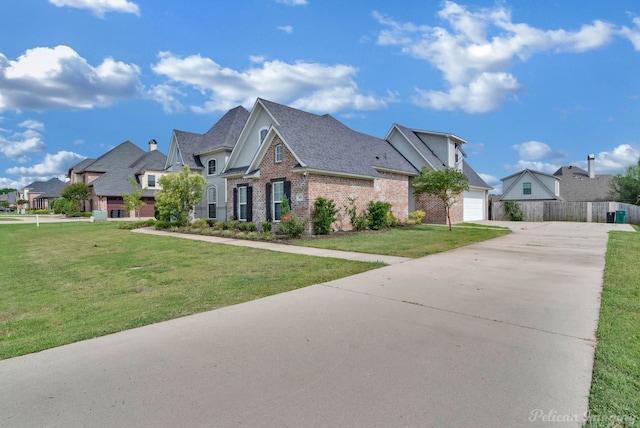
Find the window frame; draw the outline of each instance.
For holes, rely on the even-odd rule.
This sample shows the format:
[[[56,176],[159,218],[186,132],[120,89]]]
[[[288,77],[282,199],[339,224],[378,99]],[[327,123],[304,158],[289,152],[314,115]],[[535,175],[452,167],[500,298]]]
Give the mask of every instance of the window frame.
[[[532,183],[530,182],[523,182],[523,195],[531,195],[532,193]]]
[[[258,133],[258,137],[259,145],[263,145],[262,144],[266,138],[267,134],[268,134],[269,128],[267,127],[261,127]]]
[[[248,217],[248,186],[238,186],[238,220],[243,221],[247,221]],[[244,218],[242,211],[243,205],[245,209]],[[244,193],[244,202],[241,200]]]
[[[284,179],[283,181],[275,181],[271,183],[271,210],[274,222],[280,222],[282,213],[282,203],[285,193]],[[281,189],[278,193],[280,197],[279,200],[276,200],[276,189],[277,187]]]
[[[207,174],[211,176],[212,175],[216,175],[217,173],[217,163],[216,159],[210,159],[207,164]],[[212,171],[213,168],[213,173]]]
[[[214,185],[207,188],[207,203],[208,211],[207,209],[208,218],[213,219],[217,219],[217,186]],[[214,199],[212,203],[211,192],[212,190],[214,193]],[[214,216],[212,217],[211,215],[212,205],[213,207]]]
[[[148,174],[147,177],[147,187],[154,187],[155,189],[157,181],[155,174]],[[153,179],[153,183],[152,185],[152,181]]]
[[[283,145],[281,144],[279,144],[274,147],[274,159],[275,163],[281,163],[283,159]]]

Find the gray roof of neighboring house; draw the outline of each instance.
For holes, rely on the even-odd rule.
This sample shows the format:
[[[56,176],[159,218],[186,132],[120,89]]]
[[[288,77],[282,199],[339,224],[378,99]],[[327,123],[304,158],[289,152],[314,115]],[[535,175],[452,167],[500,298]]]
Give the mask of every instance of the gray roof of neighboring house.
[[[183,160],[188,167],[195,168],[202,168],[203,166],[198,155],[220,148],[232,150],[249,116],[249,112],[241,105],[230,110],[204,134],[200,134],[178,130],[174,130],[174,134],[176,138],[176,142]]]
[[[41,181],[37,181],[30,184],[24,187],[25,188],[30,189],[30,193],[36,193],[40,194],[40,197],[51,198],[60,197],[62,191],[66,185],[66,183],[61,181],[57,178],[53,178],[45,182]]]
[[[468,178],[468,182],[469,186],[488,189],[492,189],[492,186],[489,186],[471,167],[467,162],[463,160],[463,171],[467,178]]]
[[[372,177],[380,177],[375,168],[401,172],[412,175],[417,174],[417,170],[390,144],[385,140],[354,131],[329,115],[320,116],[262,99],[259,100],[277,122],[274,127],[284,139],[291,149],[306,166],[312,169]]]
[[[70,168],[70,170],[74,170],[76,173],[79,172],[84,171],[85,167],[89,165],[95,161],[96,159],[91,158],[87,158]]]
[[[130,162],[131,158],[122,158],[121,164],[115,165],[108,171],[103,174],[89,185],[93,187],[95,195],[106,196],[119,196],[123,193],[130,193],[132,189],[129,181],[129,177],[133,177],[141,190],[144,186],[137,180],[137,175],[143,173],[148,170],[157,171],[163,171],[166,160],[166,156],[162,153],[156,150],[145,152],[141,150],[142,154],[137,157],[129,164],[124,162]],[[142,196],[154,196],[155,190],[147,189]]]
[[[132,159],[136,159],[143,155],[146,152],[129,141],[126,141],[122,143],[91,162],[86,162],[86,160],[80,163],[78,168],[73,168],[76,173],[91,172],[106,172],[121,166],[124,162],[128,162]]]
[[[588,172],[576,166],[563,166],[556,171],[553,175],[560,178],[560,194],[563,199],[567,201],[578,202],[601,202],[611,200],[610,191],[611,193],[611,181],[614,176],[607,174],[598,174],[593,178],[589,178]]]

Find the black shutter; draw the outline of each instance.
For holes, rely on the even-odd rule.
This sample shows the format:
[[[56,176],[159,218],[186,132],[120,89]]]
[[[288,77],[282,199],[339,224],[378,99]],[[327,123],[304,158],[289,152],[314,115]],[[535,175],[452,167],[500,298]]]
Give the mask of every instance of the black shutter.
[[[252,188],[251,186],[247,186],[247,222],[252,222]]]
[[[234,220],[237,220],[238,218],[238,190],[239,189],[235,188],[233,190],[233,214]]]
[[[284,193],[289,203],[290,208],[292,208],[291,191],[291,181],[284,181]]]
[[[265,192],[266,198],[265,196],[266,202],[266,219],[267,221],[271,221],[272,214],[271,213],[271,183],[266,183],[265,188]]]

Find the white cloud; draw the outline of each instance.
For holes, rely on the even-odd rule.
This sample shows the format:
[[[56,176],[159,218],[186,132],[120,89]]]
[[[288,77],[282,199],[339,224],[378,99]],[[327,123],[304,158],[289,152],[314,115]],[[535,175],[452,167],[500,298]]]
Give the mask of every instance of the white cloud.
[[[418,95],[414,99],[415,104],[439,110],[461,109],[470,113],[481,113],[494,110],[507,100],[511,99],[520,91],[520,85],[515,76],[508,72],[517,60],[524,61],[537,52],[581,52],[597,48],[610,42],[616,33],[614,26],[602,21],[595,21],[591,24],[582,26],[578,31],[556,30],[543,30],[532,27],[525,23],[512,23],[510,10],[500,5],[473,11],[466,7],[446,0],[437,16],[444,22],[444,26],[430,26],[399,22],[375,12],[373,16],[384,28],[378,35],[378,44],[385,46],[399,46],[403,53],[428,62],[442,73],[447,89],[443,91],[417,89]]]
[[[490,186],[494,188],[489,191],[494,194],[498,194],[502,192],[502,183],[500,179],[490,174],[478,173],[478,174],[482,179],[486,183]]]
[[[624,37],[628,38],[634,46],[635,50],[640,51],[640,17],[636,17],[632,20],[636,27],[632,29],[625,26],[624,25],[620,31],[620,34]]]
[[[276,3],[285,4],[285,5],[294,6],[306,5],[308,4],[308,0],[276,0]]]
[[[112,12],[128,13],[138,15],[140,14],[140,8],[136,3],[126,0],[49,0],[50,3],[58,7],[70,7],[80,9],[86,9],[92,11],[97,16],[103,18],[105,13]]]
[[[595,169],[597,174],[613,174],[624,173],[626,167],[636,164],[640,158],[640,145],[636,144],[620,144],[611,150],[598,153],[595,160]],[[586,161],[581,163],[586,167]]]
[[[516,164],[512,165],[504,165],[504,169],[512,171],[520,171],[526,169],[537,171],[549,174],[553,174],[562,166],[561,164],[551,163],[539,161],[535,161],[519,160]]]
[[[276,60],[257,63],[258,57],[251,57],[254,64],[252,68],[240,71],[222,67],[210,58],[194,55],[183,58],[168,52],[161,52],[158,61],[152,68],[155,73],[166,77],[171,82],[161,85],[160,94],[164,96],[155,98],[166,107],[167,101],[176,101],[170,88],[177,92],[176,86],[187,86],[195,89],[210,98],[203,105],[190,107],[194,112],[203,113],[218,111],[225,111],[240,104],[248,107],[252,106],[258,96],[277,102],[287,103],[300,107],[305,106],[316,111],[330,113],[345,109],[365,110],[385,107],[389,99],[360,93],[354,79],[358,69],[344,64],[331,65],[299,61],[291,64]],[[154,97],[154,91],[158,91],[158,87],[153,87],[149,96]]]
[[[525,161],[554,160],[560,160],[566,157],[566,153],[553,150],[550,146],[544,143],[536,141],[529,141],[524,143],[518,144],[512,146],[518,153],[521,159]]]
[[[28,161],[27,154],[35,154],[40,153],[46,149],[41,132],[44,131],[44,124],[33,120],[27,120],[18,125],[24,131],[13,132],[10,136],[5,136],[0,133],[0,153],[9,158],[16,159],[19,163],[24,163]],[[2,130],[6,133],[11,131]]]
[[[67,151],[60,151],[54,154],[46,154],[42,162],[29,167],[13,167],[6,170],[8,174],[16,175],[22,177],[23,181],[39,181],[46,180],[57,177],[64,181],[64,175],[68,172],[69,168],[85,159],[86,157],[76,153]]]
[[[279,26],[278,29],[284,31],[284,32],[289,34],[293,33],[293,27],[290,25],[286,25],[284,26]]]
[[[8,59],[0,52],[0,111],[29,109],[40,110],[55,108],[88,109],[98,106],[102,107],[114,104],[117,100],[136,97],[141,93],[142,87],[139,79],[140,69],[135,65],[116,61],[108,57],[97,67],[92,66],[69,46],[57,46],[53,48],[39,47],[28,50],[15,61]]]

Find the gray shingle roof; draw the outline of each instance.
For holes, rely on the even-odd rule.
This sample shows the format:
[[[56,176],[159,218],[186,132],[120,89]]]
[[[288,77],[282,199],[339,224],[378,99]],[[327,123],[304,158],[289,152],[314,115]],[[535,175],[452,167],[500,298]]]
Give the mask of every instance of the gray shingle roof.
[[[610,201],[611,183],[613,176],[608,174],[598,174],[593,178],[589,178],[588,172],[576,166],[563,166],[556,171],[553,175],[560,178],[560,195],[564,200],[574,202],[599,202]]]
[[[390,144],[385,140],[354,131],[329,115],[320,116],[262,99],[261,103],[271,114],[277,122],[274,126],[292,150],[307,167],[318,170],[372,177],[380,177],[375,168],[403,172],[407,174],[417,174],[417,170]]]
[[[24,187],[30,189],[30,193],[39,193],[41,197],[50,197],[48,198],[60,197],[62,191],[67,184],[63,182],[57,178],[53,178],[45,182],[37,181],[32,183]]]
[[[487,184],[471,167],[467,162],[463,160],[463,171],[467,178],[468,178],[468,182],[469,186],[488,189],[492,189],[492,187]]]
[[[174,130],[177,145],[179,150],[186,165],[192,168],[204,168],[198,155],[207,152],[220,148],[224,148],[232,150],[250,114],[242,105],[230,110],[204,134],[200,134],[178,130]]]
[[[96,159],[92,162],[85,164],[84,161],[79,164],[84,168],[75,170],[76,173],[89,172],[106,172],[115,168],[122,166],[123,162],[129,161],[132,159],[137,159],[145,153],[143,150],[129,141],[125,141]]]
[[[416,131],[403,126],[398,124],[394,124],[427,161],[435,170],[442,170],[447,166],[419,137],[416,132]]]
[[[100,172],[104,173],[89,185],[93,187],[95,195],[104,196],[119,196],[123,193],[131,193],[131,184],[128,179],[130,176],[136,178],[136,175],[142,173],[146,170],[163,171],[166,160],[166,156],[157,150],[146,152],[128,141],[121,144],[103,155],[87,166],[83,171]],[[149,196],[154,194],[154,190],[147,190],[144,195]],[[141,183],[138,183],[139,188],[142,188]]]

